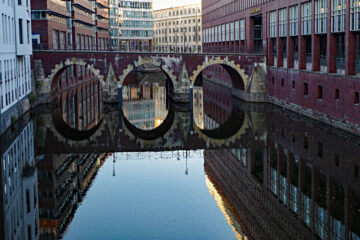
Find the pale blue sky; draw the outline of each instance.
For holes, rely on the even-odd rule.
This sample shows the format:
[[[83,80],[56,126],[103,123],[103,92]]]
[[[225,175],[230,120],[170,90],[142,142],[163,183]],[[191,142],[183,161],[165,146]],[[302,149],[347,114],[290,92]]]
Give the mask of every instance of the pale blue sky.
[[[199,3],[201,3],[201,0],[153,0],[153,9],[157,10],[158,9],[162,9],[172,7],[187,5]]]

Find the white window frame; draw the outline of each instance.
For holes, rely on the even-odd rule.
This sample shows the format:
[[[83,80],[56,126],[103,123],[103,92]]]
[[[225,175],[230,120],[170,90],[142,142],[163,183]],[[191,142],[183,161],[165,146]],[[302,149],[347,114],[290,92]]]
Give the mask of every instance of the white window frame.
[[[239,21],[235,21],[235,41],[238,41],[239,39]]]
[[[277,10],[275,10],[270,12],[270,38],[276,38],[277,36]]]
[[[350,20],[350,30],[353,31],[360,31],[360,0],[351,0]]]
[[[318,34],[323,34],[327,33],[327,0],[315,0],[315,33]]]
[[[345,16],[346,4],[346,0],[331,0],[332,5],[331,12],[332,17],[331,22],[331,31],[334,32],[344,32],[345,30]]]
[[[240,40],[245,40],[246,36],[245,32],[246,24],[246,19],[244,18],[245,19],[241,19],[240,22]]]
[[[299,32],[299,16],[298,5],[294,5],[289,8],[289,18],[290,30],[289,35],[292,36],[298,36]]]
[[[312,4],[311,4],[312,2],[301,3],[301,22],[302,26],[301,29],[302,35],[311,35],[312,31]]]
[[[279,10],[279,37],[286,37],[287,35],[287,8],[283,8]]]

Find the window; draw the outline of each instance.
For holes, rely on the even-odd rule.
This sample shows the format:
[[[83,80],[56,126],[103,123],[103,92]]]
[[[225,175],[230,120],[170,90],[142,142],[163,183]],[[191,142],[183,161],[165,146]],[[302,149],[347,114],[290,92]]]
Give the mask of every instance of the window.
[[[30,44],[30,36],[31,32],[30,25],[30,21],[27,21],[27,44]]]
[[[352,31],[356,31],[360,30],[360,0],[351,0],[351,11],[350,9],[351,14],[350,18],[351,28]]]
[[[239,39],[239,21],[235,21],[235,41],[238,41]]]
[[[229,41],[230,39],[230,25],[228,22],[226,25],[226,41]]]
[[[359,96],[359,92],[355,92],[354,95],[354,104],[359,104],[360,101]]]
[[[270,13],[270,37],[272,38],[276,38],[277,36],[277,14],[276,10],[271,12]]]
[[[318,157],[321,158],[322,158],[323,154],[323,147],[322,143],[318,142],[317,145]]]
[[[311,2],[306,2],[308,3],[303,3],[301,6],[301,13],[302,35],[311,35],[312,14],[311,9]]]
[[[225,24],[224,24],[221,26],[222,30],[222,40],[224,43],[225,39]]]
[[[23,20],[21,19],[19,19],[19,40],[20,44],[24,44],[23,37]]]
[[[335,99],[338,100],[339,100],[340,96],[340,92],[339,89],[335,89]]]
[[[245,40],[245,19],[241,19],[240,22],[240,40]]]
[[[289,8],[289,17],[290,27],[290,31],[289,35],[292,36],[298,36],[298,28],[299,30],[298,21],[298,5],[296,5]]]
[[[234,41],[234,22],[231,22],[230,25],[230,41]]]
[[[282,77],[281,82],[281,86],[284,87],[284,79]]]
[[[331,31],[334,32],[344,32],[345,30],[345,14],[346,4],[345,0],[331,0],[332,5],[331,12],[332,16],[331,25]]]
[[[304,83],[304,96],[308,96],[308,83]]]
[[[296,81],[292,80],[292,89],[295,89],[295,82]]]
[[[287,35],[287,8],[284,8],[279,10],[279,37],[286,37]]]
[[[318,99],[322,99],[323,97],[323,89],[321,85],[318,86],[317,97]]]
[[[316,17],[315,24],[315,33],[318,34],[325,34],[327,31],[327,0],[315,0],[315,19]]]

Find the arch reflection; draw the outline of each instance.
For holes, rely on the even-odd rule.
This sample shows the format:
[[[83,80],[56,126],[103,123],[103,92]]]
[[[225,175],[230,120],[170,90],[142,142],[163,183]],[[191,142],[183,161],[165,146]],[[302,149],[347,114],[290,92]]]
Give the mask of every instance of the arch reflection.
[[[56,109],[51,113],[54,126],[62,136],[68,139],[75,140],[83,140],[93,135],[100,126],[103,117],[101,89],[100,81],[94,77],[74,87],[62,89],[60,93],[57,95],[56,102]]]
[[[124,85],[122,89],[122,95],[123,105],[122,107],[123,115],[127,120],[130,123],[135,127],[139,129],[148,131],[158,128],[163,123],[167,116],[169,111],[169,105],[167,99],[167,77],[160,69],[149,66],[145,69],[131,72],[127,77]]]
[[[193,91],[193,116],[196,127],[204,134],[210,138],[217,139],[224,139],[232,137],[242,126],[246,117],[244,111],[240,110],[237,104],[233,104],[234,100],[231,93],[231,89],[221,86],[216,83],[208,81],[203,81],[202,86],[194,86]]]

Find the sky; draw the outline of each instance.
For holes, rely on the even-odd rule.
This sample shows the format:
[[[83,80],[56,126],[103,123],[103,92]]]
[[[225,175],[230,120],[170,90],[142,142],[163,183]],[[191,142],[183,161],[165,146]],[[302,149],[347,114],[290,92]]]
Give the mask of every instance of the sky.
[[[153,0],[153,8],[154,10],[161,9],[178,6],[188,5],[192,4],[201,3],[201,0]]]

